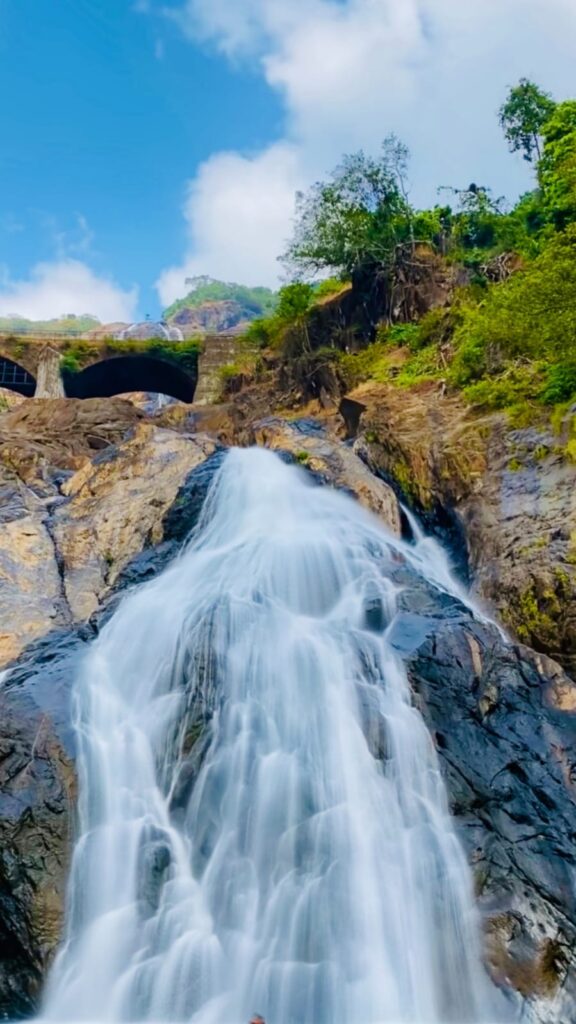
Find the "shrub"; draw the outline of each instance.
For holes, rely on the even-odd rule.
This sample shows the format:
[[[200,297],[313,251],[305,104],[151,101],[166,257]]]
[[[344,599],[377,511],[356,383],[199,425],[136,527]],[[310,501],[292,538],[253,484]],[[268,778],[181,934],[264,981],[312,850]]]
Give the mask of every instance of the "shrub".
[[[483,302],[467,309],[454,338],[457,351],[451,371],[451,379],[458,385],[465,385],[487,373],[499,372],[512,360],[520,358],[530,359],[546,357],[556,364],[560,358],[576,361],[576,224],[570,230],[549,240],[538,257],[504,283],[490,287]]]
[[[553,364],[547,369],[546,382],[541,395],[542,400],[547,404],[552,405],[569,401],[576,392],[576,359],[565,363]]]

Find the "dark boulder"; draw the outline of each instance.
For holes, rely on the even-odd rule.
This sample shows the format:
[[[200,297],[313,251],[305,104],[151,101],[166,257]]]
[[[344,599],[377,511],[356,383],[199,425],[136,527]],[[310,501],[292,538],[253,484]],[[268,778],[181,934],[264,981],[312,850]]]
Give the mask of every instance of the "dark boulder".
[[[529,649],[509,642],[495,625],[475,619],[468,609],[420,583],[402,593],[403,604],[418,610],[401,612],[392,626],[391,639],[406,662],[414,699],[435,739],[453,813],[474,872],[476,891],[485,922],[487,963],[495,980],[530,1001],[532,1020],[560,1022],[575,1019],[576,984],[576,686],[557,664]]]
[[[71,685],[89,631],[55,633],[30,647],[4,679],[0,687],[0,1018],[11,1019],[27,1016],[34,1011],[43,979],[62,934],[64,895],[70,857],[76,801],[75,745],[70,708]]]

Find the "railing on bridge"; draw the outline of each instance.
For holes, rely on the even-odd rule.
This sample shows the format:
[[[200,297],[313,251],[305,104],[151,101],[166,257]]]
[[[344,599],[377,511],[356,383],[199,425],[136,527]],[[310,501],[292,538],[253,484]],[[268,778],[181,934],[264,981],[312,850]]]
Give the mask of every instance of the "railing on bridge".
[[[98,333],[96,337],[93,332],[68,331],[26,330],[10,332],[0,330],[0,340],[7,341],[13,341],[20,338],[45,342],[68,340],[84,340],[96,344],[111,340],[121,340],[115,335],[103,335],[98,328]],[[224,339],[234,340],[239,338],[243,335],[233,330],[216,333],[206,333],[198,332],[180,340],[159,338],[142,339],[132,338],[122,339],[127,343],[133,341],[136,346],[146,340],[151,341],[159,340],[163,342],[176,345],[192,341],[207,342],[211,340]]]
[[[26,338],[48,340],[52,339],[57,340],[68,339],[77,339],[88,338],[88,332],[69,330],[58,331],[45,329],[21,329],[9,331],[7,330],[0,330],[0,337],[4,339],[13,338]]]

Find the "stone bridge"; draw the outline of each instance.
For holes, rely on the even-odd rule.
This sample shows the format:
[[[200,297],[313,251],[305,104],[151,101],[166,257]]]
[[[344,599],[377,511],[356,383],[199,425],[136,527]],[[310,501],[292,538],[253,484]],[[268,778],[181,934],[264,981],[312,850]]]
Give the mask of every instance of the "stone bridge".
[[[29,398],[68,397],[80,398],[105,397],[136,391],[162,393],[186,403],[208,404],[217,400],[220,387],[220,369],[234,362],[238,352],[238,336],[216,335],[187,341],[148,340],[144,341],[131,340],[127,341],[82,339],[66,336],[45,338],[0,336],[0,387],[9,389]]]

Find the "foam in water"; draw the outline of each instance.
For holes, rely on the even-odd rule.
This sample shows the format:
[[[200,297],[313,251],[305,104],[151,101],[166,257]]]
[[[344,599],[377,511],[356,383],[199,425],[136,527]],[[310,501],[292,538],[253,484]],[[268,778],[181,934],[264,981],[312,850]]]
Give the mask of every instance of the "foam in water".
[[[245,1024],[256,1011],[270,1024],[440,1024],[495,1020],[492,992],[480,965],[479,930],[467,864],[451,824],[433,744],[422,719],[411,704],[404,668],[386,638],[386,626],[395,616],[396,589],[388,577],[391,565],[403,558],[423,571],[427,558],[396,539],[348,497],[311,484],[303,470],[286,466],[269,451],[231,451],[213,484],[199,527],[182,556],[157,580],[129,595],[88,652],[77,685],[80,791],[80,833],[73,859],[68,911],[68,938],[52,970],[45,1001],[44,1016],[62,1021],[189,1021],[195,1024]]]

